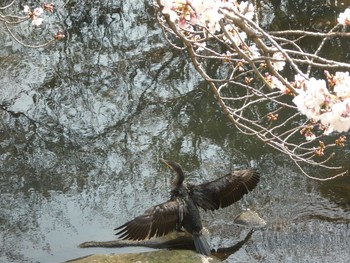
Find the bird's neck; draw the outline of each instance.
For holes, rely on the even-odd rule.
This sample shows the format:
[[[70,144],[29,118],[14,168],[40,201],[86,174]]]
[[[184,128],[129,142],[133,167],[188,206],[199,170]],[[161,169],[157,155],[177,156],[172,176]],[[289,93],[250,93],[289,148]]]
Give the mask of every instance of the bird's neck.
[[[183,185],[184,179],[184,173],[182,171],[178,171],[180,172],[177,172],[177,174],[173,181],[173,186],[177,188],[177,187],[181,187]]]

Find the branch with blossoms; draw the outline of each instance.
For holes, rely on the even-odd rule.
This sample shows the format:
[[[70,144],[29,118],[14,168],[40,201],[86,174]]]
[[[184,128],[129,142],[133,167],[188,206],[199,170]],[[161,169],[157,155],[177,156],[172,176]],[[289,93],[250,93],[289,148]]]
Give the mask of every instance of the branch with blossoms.
[[[39,26],[43,23],[46,13],[52,14],[54,10],[54,3],[45,3],[41,6],[31,7],[28,5],[24,5],[22,11],[19,11],[15,6],[15,0],[5,6],[0,7],[0,23],[2,23],[7,31],[15,41],[22,45],[26,47],[34,48],[38,48],[47,46],[56,40],[60,40],[66,37],[61,31],[56,32],[51,39],[44,43],[38,45],[28,44],[22,41],[16,34],[14,29],[17,25],[31,21],[31,25],[35,26]]]
[[[288,155],[307,177],[319,180],[329,180],[348,173],[335,164],[337,148],[345,147],[346,137],[342,133],[349,131],[350,127],[350,78],[349,74],[350,64],[320,55],[328,41],[335,38],[349,38],[350,34],[342,30],[350,24],[350,8],[339,15],[337,25],[328,32],[289,31],[267,32],[260,26],[256,9],[250,1],[222,0],[157,0],[155,4],[159,23],[169,44],[176,49],[187,51],[188,56],[195,69],[208,84],[221,108],[230,121],[244,134],[254,136],[281,152]],[[334,170],[335,175],[324,178],[310,176],[310,171],[314,166]],[[319,44],[314,51],[307,51],[301,42],[310,37]]]

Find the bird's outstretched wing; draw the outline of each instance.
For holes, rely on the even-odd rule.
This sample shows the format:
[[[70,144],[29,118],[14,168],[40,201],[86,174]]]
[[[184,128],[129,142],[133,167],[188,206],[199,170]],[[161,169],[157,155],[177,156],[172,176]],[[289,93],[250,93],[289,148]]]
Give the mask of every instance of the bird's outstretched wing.
[[[155,206],[147,210],[146,210],[144,214],[139,216],[119,227],[114,230],[118,231],[115,235],[119,235],[121,239],[136,240],[141,240],[162,236],[176,229],[177,225],[179,222],[179,205],[177,201],[169,200],[169,201]]]
[[[252,169],[248,169],[246,170],[237,170],[226,175],[211,182],[205,183],[195,186],[189,186],[189,189],[194,202],[205,210],[213,210],[226,207],[236,202],[242,198],[246,194],[254,189],[258,183],[260,178],[259,174],[256,170]]]

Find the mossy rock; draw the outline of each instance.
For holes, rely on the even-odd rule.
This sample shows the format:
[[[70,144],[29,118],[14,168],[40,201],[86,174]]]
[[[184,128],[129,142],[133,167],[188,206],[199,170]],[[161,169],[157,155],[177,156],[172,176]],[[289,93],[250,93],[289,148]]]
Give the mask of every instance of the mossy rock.
[[[140,263],[165,263],[163,262],[172,263],[190,263],[207,262],[214,263],[221,262],[217,259],[212,257],[206,257],[199,254],[193,251],[187,250],[164,250],[160,251],[156,251],[140,253],[118,254],[108,254],[110,255],[96,254],[92,255],[81,258],[71,260],[66,262],[73,263],[125,263],[129,262]]]

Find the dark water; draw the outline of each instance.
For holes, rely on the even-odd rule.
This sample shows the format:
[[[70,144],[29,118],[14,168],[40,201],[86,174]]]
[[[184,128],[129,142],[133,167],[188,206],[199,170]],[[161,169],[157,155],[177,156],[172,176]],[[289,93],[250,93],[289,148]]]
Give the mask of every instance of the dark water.
[[[324,183],[307,180],[286,157],[275,152],[254,139],[242,135],[232,127],[221,113],[206,85],[187,62],[185,56],[169,48],[155,20],[152,5],[146,1],[97,1],[89,3],[81,1],[56,2],[57,12],[51,19],[55,27],[64,29],[68,38],[45,49],[27,49],[14,42],[4,31],[0,23],[0,105],[0,196],[0,262],[58,262],[94,253],[121,253],[150,250],[143,248],[104,249],[78,249],[78,244],[88,240],[105,241],[114,239],[113,229],[156,203],[167,199],[171,173],[157,161],[161,157],[180,161],[192,181],[198,182],[218,177],[235,168],[253,166],[261,170],[263,177],[258,188],[238,204],[225,210],[203,215],[205,224],[211,233],[212,247],[231,245],[239,241],[241,236],[228,236],[217,230],[217,226],[226,230],[235,216],[245,209],[257,211],[268,223],[266,228],[255,231],[249,241],[237,252],[228,258],[229,262],[348,262],[350,242],[350,178],[346,177]],[[29,40],[42,39],[46,34],[23,25],[18,31]],[[343,165],[348,166],[349,151],[345,148]]]

